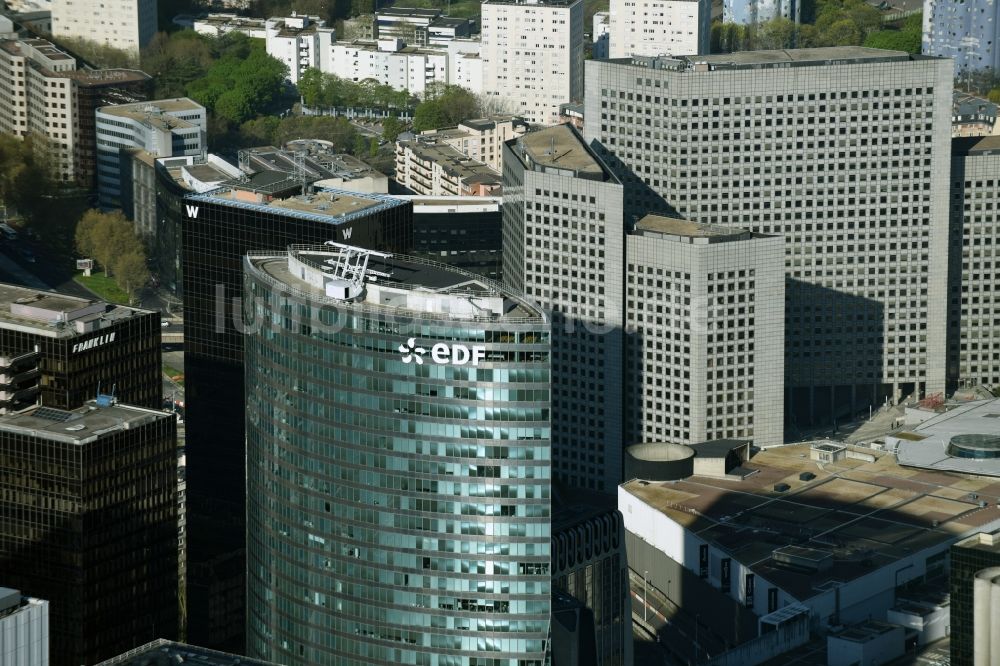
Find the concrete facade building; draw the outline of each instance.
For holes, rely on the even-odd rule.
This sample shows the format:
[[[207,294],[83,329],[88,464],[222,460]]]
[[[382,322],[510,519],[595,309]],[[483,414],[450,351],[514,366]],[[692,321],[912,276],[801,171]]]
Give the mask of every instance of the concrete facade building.
[[[49,622],[49,605],[48,601],[22,596],[20,591],[0,586],[0,664],[7,666],[49,666],[50,661]]]
[[[482,31],[483,91],[494,96],[512,107],[510,111],[533,123],[550,124],[557,122],[559,107],[562,103],[583,100],[583,55],[584,37],[583,4],[581,0],[488,0],[482,4]]]
[[[625,324],[627,333],[625,382],[626,442],[664,442],[692,444],[714,439],[749,438],[759,447],[783,443],[784,327],[784,239],[779,235],[764,236],[732,227],[700,224],[650,214],[639,221],[626,238],[626,271]]]
[[[951,154],[950,123],[952,71],[947,60],[858,47],[808,49],[675,58],[644,58],[587,62],[586,136],[622,176],[630,211],[640,215],[667,205],[675,215],[701,223],[732,225],[762,234],[781,233],[786,237],[786,419],[793,423],[826,422],[908,395],[925,396],[944,391],[947,311],[948,167]]]
[[[117,404],[105,395],[73,411],[42,407],[0,417],[0,509],[8,518],[0,523],[0,563],[6,582],[49,601],[51,664],[61,666],[96,663],[160,635],[177,636],[180,616],[178,573],[176,419],[172,413]]]
[[[711,11],[711,0],[610,0],[610,43],[609,54],[611,58],[625,58],[635,55],[649,56],[666,55],[709,54]]]
[[[962,386],[979,385],[991,387],[1000,386],[1000,337],[997,333],[997,326],[1000,322],[1000,295],[995,267],[996,244],[1000,242],[1000,220],[998,214],[1000,203],[1000,135],[980,138],[956,139],[953,143],[951,171],[950,241],[949,260],[951,276],[949,283],[949,384]]]
[[[974,0],[967,2],[960,0],[925,0],[923,10],[922,52],[927,55],[952,58],[955,73],[988,69],[1000,70],[1000,46],[997,41],[1000,37],[1000,5],[992,0]]]
[[[233,13],[209,13],[208,15],[193,22],[193,28],[197,33],[211,37],[218,37],[233,32],[238,32],[252,38],[267,39],[267,20],[240,16]]]
[[[56,38],[65,37],[87,40],[129,52],[135,55],[152,39],[158,30],[156,0],[105,0],[105,4],[99,12],[89,3],[72,0],[51,0],[52,33]]]
[[[544,314],[525,299],[484,278],[412,257],[369,252],[349,245],[297,247],[279,255],[250,254],[245,261],[245,301],[253,303],[254,322],[246,338],[248,654],[294,666],[330,663],[538,666],[546,662],[551,600],[551,478],[549,406],[549,324]],[[301,487],[297,461],[314,470],[302,500],[295,499]],[[304,590],[283,581],[306,580]]]
[[[952,546],[950,556],[951,564],[950,577],[951,599],[951,663],[957,666],[986,666],[995,662],[1000,656],[1000,645],[994,640],[998,619],[996,615],[1000,598],[1000,542],[1000,530],[981,532],[959,542]]]
[[[996,122],[1000,113],[997,104],[986,99],[955,91],[953,95],[952,127],[952,137],[986,136],[1000,134],[1000,125]]]
[[[387,85],[397,90],[406,90],[415,95],[422,96],[429,85],[436,83],[448,83],[448,66],[449,56],[447,50],[410,47],[396,37],[374,42],[357,40],[350,42],[339,42],[332,45],[329,68],[324,70],[346,80],[355,81],[374,80],[383,85]]]
[[[153,159],[157,158],[201,154],[206,148],[207,117],[205,108],[187,97],[98,108],[96,112],[97,152],[97,174],[99,201],[103,208],[121,208],[121,149],[142,149]]]
[[[486,164],[497,172],[502,171],[503,146],[508,141],[522,135],[528,131],[528,124],[516,116],[495,116],[489,118],[471,119],[461,122],[454,128],[435,129],[422,132],[421,137],[430,137],[452,147],[469,158]]]
[[[622,217],[623,191],[620,183],[572,126],[560,125],[524,135],[505,144],[503,164],[503,272],[505,283],[524,293],[552,313],[553,344],[552,371],[553,468],[555,477],[577,487],[612,491],[619,481],[622,467],[624,326],[624,302],[625,226]]]
[[[796,23],[801,21],[801,0],[723,0],[723,22],[745,25],[753,25],[781,18],[787,19]]]
[[[429,196],[491,196],[499,193],[501,182],[500,173],[486,165],[463,154],[444,141],[439,143],[435,135],[419,135],[415,140],[397,141],[395,179],[401,186],[418,195]]]
[[[336,39],[334,29],[325,27],[325,21],[316,16],[294,16],[286,18],[271,18],[266,21],[265,26],[267,53],[284,63],[289,68],[288,79],[295,85],[304,71],[309,68],[314,68],[329,72],[332,55],[331,48]]]

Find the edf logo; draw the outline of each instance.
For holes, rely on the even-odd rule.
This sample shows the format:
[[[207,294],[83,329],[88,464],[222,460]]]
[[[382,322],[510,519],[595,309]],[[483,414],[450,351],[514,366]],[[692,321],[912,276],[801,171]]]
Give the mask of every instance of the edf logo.
[[[430,360],[435,364],[465,365],[470,363],[475,366],[485,359],[486,350],[484,346],[478,345],[470,347],[459,344],[450,345],[443,343],[436,343],[430,350]],[[425,348],[417,346],[415,338],[409,338],[406,343],[400,344],[398,349],[402,356],[402,361],[407,364],[412,362],[422,366],[424,358],[428,352]]]

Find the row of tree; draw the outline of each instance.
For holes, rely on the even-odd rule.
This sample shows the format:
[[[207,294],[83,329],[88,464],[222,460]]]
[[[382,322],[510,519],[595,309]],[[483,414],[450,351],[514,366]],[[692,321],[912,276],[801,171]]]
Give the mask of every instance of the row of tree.
[[[856,46],[864,44],[867,38],[879,32],[882,25],[881,16],[878,10],[863,0],[818,0],[803,17],[803,23],[796,23],[784,18],[779,18],[753,25],[722,23],[713,24],[711,36],[711,51],[716,54],[750,50],[824,47],[833,46]]]
[[[411,107],[414,101],[407,91],[398,91],[388,85],[382,85],[373,80],[354,82],[312,68],[305,71],[299,79],[297,86],[305,106],[312,108],[354,107],[394,109],[403,109]]]
[[[75,238],[77,251],[81,256],[93,258],[103,269],[106,276],[114,278],[117,284],[129,297],[132,302],[150,279],[144,245],[135,232],[134,224],[125,218],[120,211],[105,213],[95,210],[90,210],[85,213],[77,224]]]

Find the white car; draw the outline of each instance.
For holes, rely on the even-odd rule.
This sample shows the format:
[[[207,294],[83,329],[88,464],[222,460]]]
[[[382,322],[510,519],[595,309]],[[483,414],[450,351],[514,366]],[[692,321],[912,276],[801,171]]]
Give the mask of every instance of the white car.
[[[164,328],[168,327],[170,326],[170,322],[166,320],[161,320],[161,327]]]

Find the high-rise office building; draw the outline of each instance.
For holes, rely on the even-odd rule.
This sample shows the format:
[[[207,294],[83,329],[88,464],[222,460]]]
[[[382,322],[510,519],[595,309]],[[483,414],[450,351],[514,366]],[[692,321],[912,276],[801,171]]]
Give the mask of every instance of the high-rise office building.
[[[553,392],[552,396],[553,468],[555,477],[575,486],[612,492],[620,481],[623,425],[622,420],[625,233],[622,186],[597,155],[590,150],[579,133],[569,125],[559,125],[522,136],[506,144],[503,162],[503,274],[505,283],[522,292],[552,313],[553,347],[552,360]]]
[[[121,405],[104,398],[74,410],[40,407],[0,417],[0,541],[0,567],[6,584],[49,601],[51,648],[52,666],[75,666],[97,662],[160,636],[176,636],[179,622],[178,585],[176,422],[172,413]]]
[[[1000,240],[1000,227],[997,222],[997,212],[1000,208],[1000,137],[955,139],[952,150],[949,270],[949,307],[948,378],[951,385],[983,385],[991,387],[1000,386],[1000,336],[995,335],[999,320],[1000,293],[994,258],[995,247]]]
[[[96,397],[99,389],[128,403],[151,408],[160,408],[162,388],[159,312],[140,309],[0,283],[0,353],[7,361],[8,386],[16,387],[26,363],[37,364],[41,404],[62,409],[73,409]]]
[[[137,56],[141,48],[145,47],[157,32],[157,0],[106,0],[98,12],[91,3],[68,0],[51,0],[52,34],[56,37],[67,37],[86,40],[129,52]]]
[[[49,601],[22,596],[20,591],[0,586],[0,664],[7,666],[49,666]]]
[[[487,279],[422,259],[326,245],[269,255],[250,253],[245,262],[247,471],[248,655],[291,665],[451,664],[457,666],[541,666],[546,660],[550,606],[550,517],[549,325],[544,314],[524,298]]]
[[[533,123],[548,124],[558,122],[559,104],[583,100],[583,70],[584,20],[582,0],[488,0],[482,3],[481,35],[484,91],[498,97],[512,108],[506,109]]]
[[[801,20],[801,0],[724,0],[723,7],[723,22],[747,25],[754,25],[782,18],[797,22]]]
[[[202,154],[206,146],[207,116],[206,108],[188,98],[178,98],[96,108],[96,143],[98,168],[97,179],[101,206],[108,208],[121,208],[121,164],[123,160],[120,149],[140,149],[149,155],[149,159]]]
[[[709,54],[712,4],[710,0],[610,0],[610,38],[609,55],[613,58],[623,58],[635,55],[653,56],[662,55]]]
[[[997,606],[990,598],[996,599],[1000,594],[997,588],[1000,576],[1000,530],[989,533],[979,533],[956,543],[950,548],[950,608],[951,664],[958,666],[984,666],[995,663],[1000,654],[1000,644],[991,644],[990,638],[1000,620],[990,609]]]
[[[1000,69],[1000,49],[997,42],[1000,37],[1000,6],[992,0],[925,0],[923,11],[922,52],[927,55],[947,57],[953,60],[955,72],[976,71],[987,69]]]
[[[412,245],[412,203],[381,195],[352,193],[325,189],[302,196],[275,196],[295,185],[295,180],[281,173],[264,183],[235,184],[184,198],[181,229],[184,305],[186,420],[189,640],[197,645],[241,652],[245,627],[244,606],[245,483],[242,466],[233,462],[245,459],[244,419],[245,411],[242,320],[242,257],[249,251],[269,250],[298,243],[349,242],[374,249],[401,251]]]
[[[596,143],[598,154],[626,167],[622,182],[639,207],[655,208],[661,196],[677,215],[701,223],[732,225],[757,233],[785,235],[786,421],[824,423],[901,396],[937,394],[945,389],[947,207],[952,71],[949,60],[857,47],[844,47],[688,57],[593,61],[587,64],[586,137]]]
[[[726,226],[701,224],[649,214],[637,223],[626,240],[626,332],[625,407],[626,443],[663,442],[694,444],[710,440],[751,438],[756,446],[780,445],[783,441],[784,331],[784,241],[780,235],[764,235]]]

